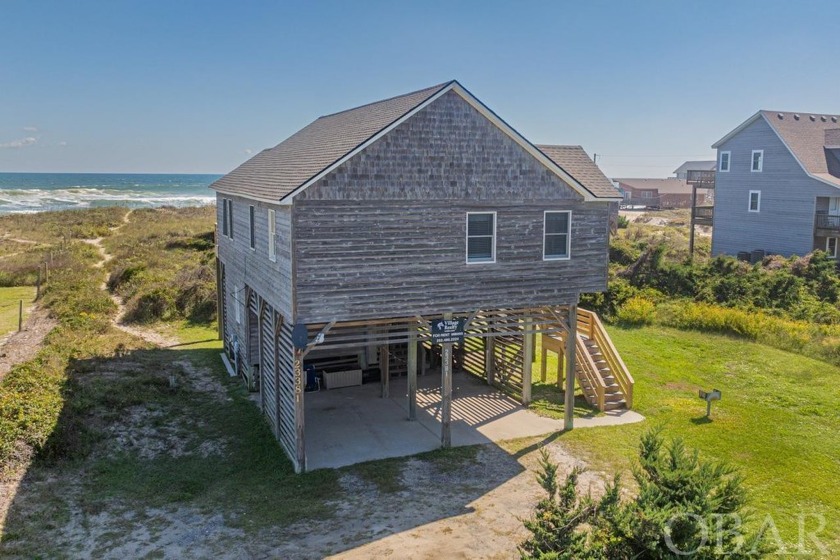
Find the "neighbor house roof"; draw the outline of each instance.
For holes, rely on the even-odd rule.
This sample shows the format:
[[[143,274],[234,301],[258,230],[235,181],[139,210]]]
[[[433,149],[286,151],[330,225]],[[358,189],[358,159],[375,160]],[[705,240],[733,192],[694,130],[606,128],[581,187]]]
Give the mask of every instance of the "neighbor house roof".
[[[537,145],[536,147],[558,165],[564,169],[587,188],[591,192],[600,197],[615,197],[620,196],[615,187],[588,155],[581,146],[567,145]]]
[[[617,178],[613,179],[622,186],[627,186],[636,189],[656,189],[660,195],[665,194],[691,194],[692,188],[686,181],[674,178]]]
[[[678,168],[672,173],[676,174],[674,175],[686,172],[690,170],[711,171],[715,170],[716,166],[716,161],[712,160],[710,161],[687,161]]]
[[[211,185],[212,189],[225,194],[232,194],[269,202],[286,201],[331,171],[450,90],[455,92],[502,131],[583,196],[585,200],[604,198],[619,199],[616,189],[607,190],[602,187],[588,188],[560,165],[535,147],[458,83],[454,80],[439,85],[321,117],[274,147],[262,151]]]
[[[833,137],[833,130],[840,129],[840,116],[835,115],[785,112],[761,110],[712,146],[717,148],[758,119],[763,118],[770,126],[785,145],[807,174],[823,182],[840,187],[840,178],[835,162],[837,157],[827,145],[827,138]]]

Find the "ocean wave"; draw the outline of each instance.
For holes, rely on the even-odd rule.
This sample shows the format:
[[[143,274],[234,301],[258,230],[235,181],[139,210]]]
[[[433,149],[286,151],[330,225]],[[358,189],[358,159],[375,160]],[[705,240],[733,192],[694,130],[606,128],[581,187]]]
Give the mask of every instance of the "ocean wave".
[[[42,189],[38,188],[26,189],[15,188],[9,189],[0,189],[0,213],[28,213],[42,211],[69,209],[77,209],[106,206],[125,206],[133,208],[167,206],[199,206],[213,203],[215,198],[214,194],[151,191],[101,187],[73,186],[61,189]]]

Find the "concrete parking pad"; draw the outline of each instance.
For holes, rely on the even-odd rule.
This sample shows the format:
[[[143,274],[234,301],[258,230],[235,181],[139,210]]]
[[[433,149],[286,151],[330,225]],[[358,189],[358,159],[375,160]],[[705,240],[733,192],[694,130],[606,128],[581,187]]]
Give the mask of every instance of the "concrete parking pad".
[[[380,385],[376,383],[305,394],[305,414],[307,469],[334,468],[371,460],[411,455],[439,448],[441,435],[440,410],[440,376],[434,373],[418,377],[417,421],[408,421],[407,385],[406,378],[393,378],[390,385],[390,398],[380,399]],[[480,444],[525,437],[546,435],[563,429],[563,421],[540,416],[521,406],[516,400],[490,387],[480,379],[465,373],[456,373],[453,377],[453,397],[451,430],[453,446]],[[585,427],[630,423],[643,420],[642,416],[634,412],[622,410],[588,418],[576,418],[575,427]]]

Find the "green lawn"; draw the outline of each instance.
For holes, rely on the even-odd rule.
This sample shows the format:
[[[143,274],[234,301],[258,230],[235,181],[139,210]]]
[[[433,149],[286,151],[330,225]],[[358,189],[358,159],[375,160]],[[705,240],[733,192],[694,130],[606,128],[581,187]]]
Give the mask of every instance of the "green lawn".
[[[17,330],[18,326],[19,302],[23,299],[24,315],[24,321],[26,318],[28,309],[35,297],[35,288],[28,286],[18,287],[0,288],[0,337]]]
[[[610,328],[610,334],[635,379],[635,410],[648,417],[646,423],[600,429],[582,429],[563,435],[560,441],[588,459],[594,468],[612,471],[630,468],[640,432],[660,425],[668,436],[679,436],[707,457],[726,460],[739,466],[746,477],[759,523],[770,513],[785,542],[798,542],[798,514],[824,514],[828,526],[821,534],[824,542],[840,551],[838,537],[840,514],[840,369],[821,361],[728,337],[654,327],[634,329]],[[711,421],[705,420],[705,403],[696,396],[699,388],[722,390],[723,400],[714,404]],[[809,530],[818,528],[814,517],[805,520]]]

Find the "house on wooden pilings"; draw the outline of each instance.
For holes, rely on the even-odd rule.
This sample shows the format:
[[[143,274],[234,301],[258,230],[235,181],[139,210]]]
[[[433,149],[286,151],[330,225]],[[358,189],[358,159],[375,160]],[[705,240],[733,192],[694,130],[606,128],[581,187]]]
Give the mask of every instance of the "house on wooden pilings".
[[[430,321],[449,316],[467,318],[467,337],[454,350],[456,365],[530,401],[534,335],[542,335],[561,345],[588,398],[603,410],[612,402],[629,406],[632,378],[611,379],[608,367],[621,358],[596,343],[597,320],[576,311],[580,294],[606,289],[610,209],[621,197],[579,146],[536,146],[528,141],[457,82],[451,82],[322,117],[273,148],[264,150],[213,184],[218,204],[217,245],[221,336],[231,361],[259,392],[260,405],[273,431],[299,471],[306,469],[304,394],[309,363],[333,370],[326,385],[361,382],[361,374],[378,366],[383,395],[387,395],[390,377],[400,368],[407,376],[409,418],[415,418],[417,372],[441,363],[441,353],[430,342]],[[447,443],[448,359],[442,365],[442,442]],[[588,330],[585,337],[571,336],[580,326]]]

